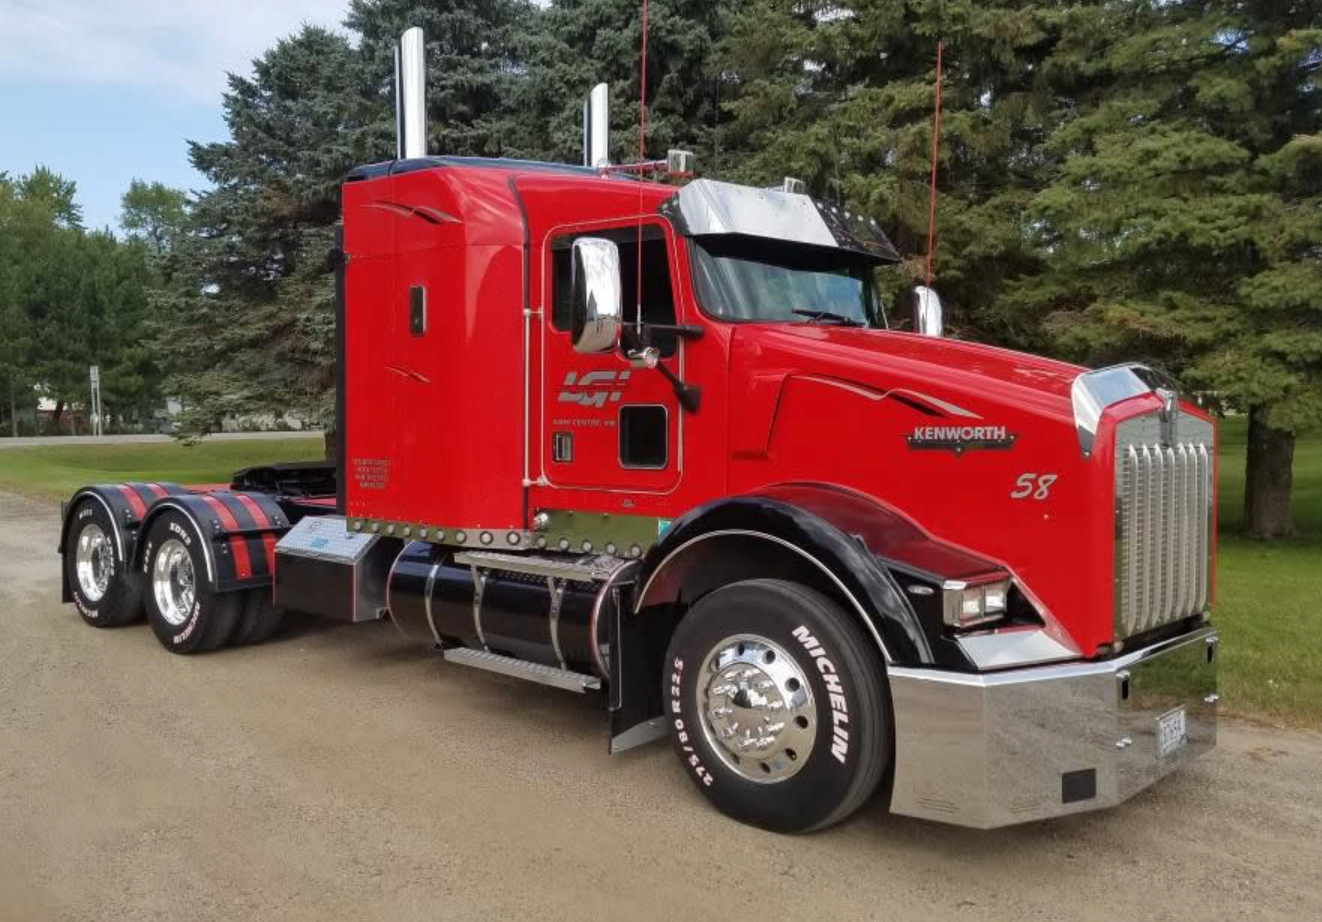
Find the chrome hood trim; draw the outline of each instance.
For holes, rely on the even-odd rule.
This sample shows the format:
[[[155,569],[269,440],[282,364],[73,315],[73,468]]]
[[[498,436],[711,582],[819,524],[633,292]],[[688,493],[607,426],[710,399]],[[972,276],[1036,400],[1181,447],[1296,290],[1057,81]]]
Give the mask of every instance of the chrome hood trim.
[[[1135,363],[1128,363],[1081,373],[1074,381],[1071,388],[1071,399],[1081,452],[1085,457],[1090,455],[1101,415],[1110,406],[1132,397],[1155,392],[1162,389],[1175,393],[1177,389],[1175,382],[1160,371]]]

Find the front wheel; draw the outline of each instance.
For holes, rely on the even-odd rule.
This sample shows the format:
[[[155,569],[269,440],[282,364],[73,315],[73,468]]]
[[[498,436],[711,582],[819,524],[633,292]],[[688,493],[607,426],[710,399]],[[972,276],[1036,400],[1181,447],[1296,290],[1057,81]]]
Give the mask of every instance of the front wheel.
[[[703,597],[680,623],[670,643],[663,693],[673,746],[698,788],[720,811],[743,822],[779,832],[801,832],[824,828],[849,816],[875,792],[890,762],[892,746],[884,667],[867,637],[838,605],[811,589],[784,581],[764,579],[735,583]]]

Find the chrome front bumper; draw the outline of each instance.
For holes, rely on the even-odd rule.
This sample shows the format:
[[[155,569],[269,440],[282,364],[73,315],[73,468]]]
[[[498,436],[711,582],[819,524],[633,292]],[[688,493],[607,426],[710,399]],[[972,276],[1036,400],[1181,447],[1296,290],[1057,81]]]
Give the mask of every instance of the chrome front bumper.
[[[895,770],[891,809],[895,813],[979,828],[991,828],[1114,806],[1215,746],[1217,722],[1217,633],[1206,627],[1105,662],[1079,662],[973,675],[899,667],[889,669],[895,727]],[[1164,758],[1158,754],[1158,719],[1183,706],[1187,741]]]

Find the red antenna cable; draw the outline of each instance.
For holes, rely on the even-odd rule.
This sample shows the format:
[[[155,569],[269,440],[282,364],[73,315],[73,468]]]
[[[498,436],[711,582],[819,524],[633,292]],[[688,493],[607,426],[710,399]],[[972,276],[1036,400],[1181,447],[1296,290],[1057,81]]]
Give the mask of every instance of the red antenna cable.
[[[640,93],[639,162],[646,162],[646,77],[648,34],[648,0],[642,0],[641,17],[641,46]],[[636,330],[641,336],[642,322],[643,254],[642,186],[640,181],[639,190],[637,246],[636,285]]]
[[[936,217],[938,153],[941,118],[942,92],[942,70],[943,44],[939,39],[936,51],[936,72],[934,121],[931,150],[930,192],[929,205],[925,285],[930,288],[932,283],[932,263]]]

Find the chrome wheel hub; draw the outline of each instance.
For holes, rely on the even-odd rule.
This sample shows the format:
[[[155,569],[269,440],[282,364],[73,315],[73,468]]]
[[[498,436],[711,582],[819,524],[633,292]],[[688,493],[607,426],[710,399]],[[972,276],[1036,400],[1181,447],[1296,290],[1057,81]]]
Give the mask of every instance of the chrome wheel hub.
[[[156,555],[152,573],[153,592],[160,614],[170,625],[177,626],[184,624],[192,611],[195,598],[195,581],[192,561],[184,544],[177,539],[171,538],[162,543]]]
[[[809,759],[816,733],[816,710],[807,677],[783,647],[757,635],[738,635],[717,643],[702,662],[697,685],[698,708],[706,738],[726,765],[746,779],[761,783],[781,782],[797,773]]]
[[[96,523],[88,523],[79,534],[75,553],[76,573],[79,587],[84,597],[91,603],[99,602],[106,592],[113,569],[113,550],[106,534]]]

